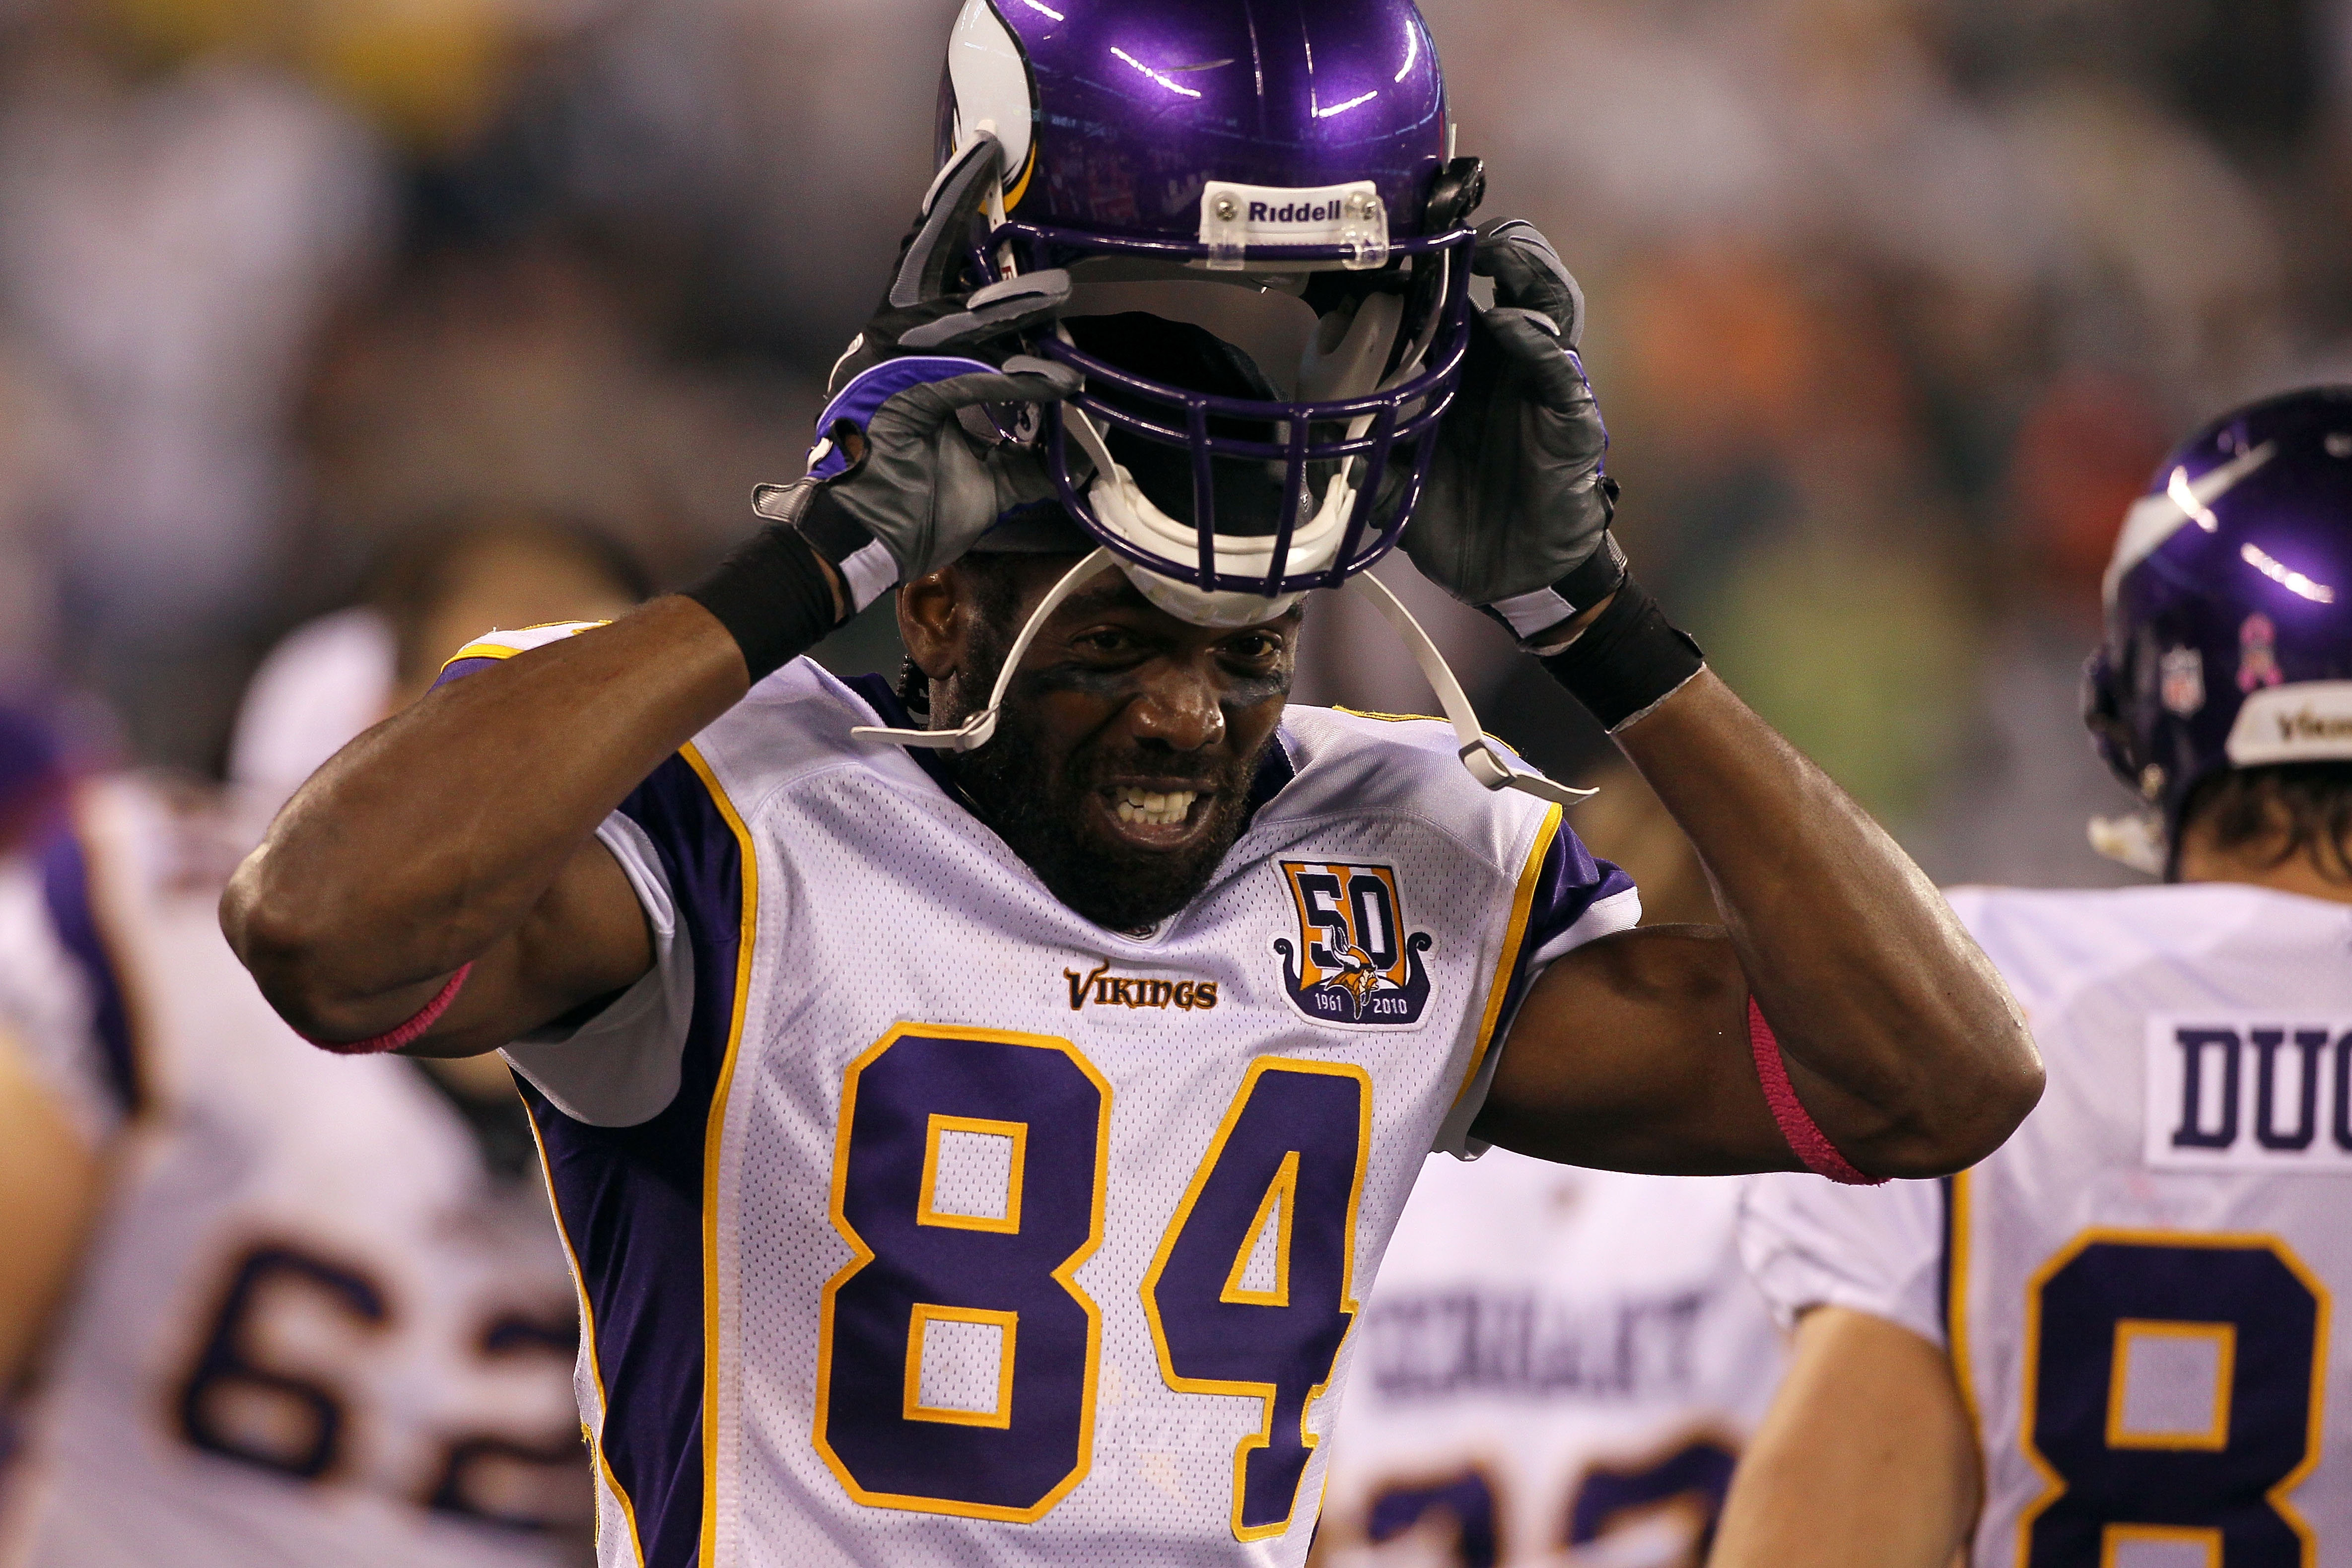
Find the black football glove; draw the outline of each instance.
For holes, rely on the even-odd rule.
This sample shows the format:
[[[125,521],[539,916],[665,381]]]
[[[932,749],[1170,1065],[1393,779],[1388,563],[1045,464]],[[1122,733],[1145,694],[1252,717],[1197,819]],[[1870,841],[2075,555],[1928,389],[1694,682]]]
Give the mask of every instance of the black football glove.
[[[966,295],[950,287],[968,249],[971,225],[1001,175],[1002,148],[984,132],[959,154],[936,181],[883,306],[836,365],[809,476],[790,485],[760,486],[753,502],[761,515],[793,526],[837,570],[859,610],[893,587],[953,563],[1004,516],[1056,498],[1055,484],[1034,453],[997,434],[1029,405],[1065,399],[1083,384],[1077,371],[1032,356],[1000,358],[1024,332],[1051,319],[1069,299],[1069,277],[1058,270],[1017,277]]]
[[[1525,641],[1609,597],[1624,580],[1624,560],[1609,534],[1617,488],[1602,470],[1609,437],[1577,350],[1585,319],[1582,291],[1545,237],[1525,220],[1502,219],[1481,225],[1472,269],[1494,279],[1496,305],[1476,314],[1460,389],[1443,420],[1428,483],[1402,538],[1419,570],[1455,598],[1502,619]]]

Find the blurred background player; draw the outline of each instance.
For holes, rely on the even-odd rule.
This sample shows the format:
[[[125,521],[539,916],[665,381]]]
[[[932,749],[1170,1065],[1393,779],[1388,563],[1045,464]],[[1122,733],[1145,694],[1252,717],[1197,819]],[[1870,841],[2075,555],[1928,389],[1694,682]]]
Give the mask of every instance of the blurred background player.
[[[1958,1547],[1983,1567],[2352,1564],[2352,1347],[2332,1312],[2352,1279],[2352,388],[2330,386],[2234,411],[2179,449],[2127,517],[2107,576],[2107,636],[2088,674],[2088,719],[2100,751],[2150,812],[2138,825],[2098,824],[2101,841],[2149,862],[2174,885],[2091,894],[1962,890],[1953,901],[2027,1009],[2051,1073],[2045,1100],[2004,1148],[1961,1176],[1860,1192],[1807,1190],[1767,1177],[1754,1186],[1742,1246],[1779,1309],[1801,1316],[1792,1373],[1732,1493],[1717,1568],[1944,1568]]]
[[[1392,1238],[1361,1323],[1360,1364],[1339,1424],[1314,1562],[1320,1568],[1504,1568],[1532,1564],[1693,1568],[1702,1562],[1739,1451],[1773,1395],[1784,1357],[1782,1334],[1737,1256],[1734,1228],[1742,1180],[1663,1177],[1571,1168],[1493,1148],[1471,1166],[1445,1158],[1428,1161]],[[1719,916],[1689,843],[1633,769],[1619,766],[1585,779],[1601,791],[1577,812],[1588,845],[1627,870],[1643,891],[1644,925],[1718,923]]]
[[[333,1061],[299,1040],[272,1015],[220,937],[214,909],[223,883],[277,801],[150,775],[121,773],[80,786],[69,817],[0,870],[0,1226],[11,1239],[0,1294],[0,1375],[28,1382],[25,1448],[0,1521],[9,1563],[41,1565],[283,1564],[537,1568],[585,1559],[591,1491],[570,1393],[577,1312],[526,1119],[507,1071],[467,1063]],[[414,699],[469,627],[620,613],[645,590],[634,565],[590,532],[525,514],[489,512],[426,528],[379,573],[376,595],[391,653],[373,680],[339,668],[343,710],[362,725]],[[271,733],[266,712],[246,732],[263,756],[334,747],[344,733]]]

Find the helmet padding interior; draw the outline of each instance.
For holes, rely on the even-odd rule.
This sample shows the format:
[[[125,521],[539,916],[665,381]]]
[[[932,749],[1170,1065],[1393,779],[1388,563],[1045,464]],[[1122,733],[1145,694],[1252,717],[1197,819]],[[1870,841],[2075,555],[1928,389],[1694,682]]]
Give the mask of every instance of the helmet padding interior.
[[[1199,326],[1132,311],[1108,316],[1068,318],[1063,323],[1076,347],[1130,372],[1167,385],[1244,401],[1280,402],[1280,396],[1251,355]],[[1284,506],[1284,464],[1218,458],[1210,463],[1216,532],[1232,537],[1266,537],[1276,533]],[[1171,519],[1194,527],[1193,465],[1189,448],[1160,443],[1113,426],[1105,433],[1111,452],[1149,499]],[[1101,401],[1166,424],[1181,424],[1181,413],[1104,383],[1091,390]],[[1212,416],[1208,423],[1212,435],[1277,443],[1286,435],[1279,422]],[[1339,465],[1328,462],[1308,465],[1308,496],[1319,499]],[[1287,497],[1294,508],[1302,497]]]

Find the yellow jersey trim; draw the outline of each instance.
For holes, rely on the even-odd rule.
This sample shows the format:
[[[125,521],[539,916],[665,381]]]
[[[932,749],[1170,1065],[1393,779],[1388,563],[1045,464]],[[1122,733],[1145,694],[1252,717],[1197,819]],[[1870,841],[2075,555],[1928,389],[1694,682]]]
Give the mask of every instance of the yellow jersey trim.
[[[2237,1347],[2237,1326],[2228,1322],[2121,1318],[2116,1321],[2110,1377],[2110,1390],[2105,1437],[2107,1448],[2168,1451],[2198,1450],[2219,1452],[2227,1448],[2233,1401]],[[2126,1409],[2132,1350],[2138,1342],[2161,1339],[2204,1341],[2214,1345],[2217,1360],[2212,1405],[2203,1432],[2135,1432],[2126,1426]]]
[[[1288,1307],[1292,1231],[1301,1152],[1294,1149],[1286,1153],[1248,1226],[1219,1296],[1221,1303],[1279,1307]],[[1270,1220],[1276,1227],[1275,1285],[1263,1291],[1246,1288],[1242,1281],[1255,1249]]]
[[[586,1434],[595,1467],[617,1500],[628,1530],[634,1559],[642,1567],[645,1558],[632,1500],[612,1469],[604,1447],[602,1426],[610,1412],[610,1394],[602,1375],[596,1344],[594,1315],[584,1276],[563,1219],[543,1139],[534,1113],[526,1098],[523,1104],[533,1137],[551,1207],[557,1222],[557,1231],[578,1296],[582,1318],[583,1344],[589,1369],[599,1396],[599,1429]]]
[[[467,644],[439,666],[444,674],[452,665],[473,659],[483,658],[504,660],[532,650],[517,648],[503,643],[478,639]],[[590,622],[559,622],[521,628],[498,634],[519,635],[531,632],[575,626],[582,632],[602,628],[610,624],[609,621]]]
[[[756,852],[753,839],[705,757],[691,744],[680,747],[679,755],[701,780],[738,842],[742,886],[736,982],[728,1040],[706,1124],[702,1194],[704,1312],[703,1487],[700,1562],[716,1563],[719,1503],[720,1329],[718,1220],[720,1158],[727,1112],[746,1018],[755,947],[759,895]]]
[[[1981,1448],[1983,1427],[1976,1396],[1970,1362],[1968,1288],[1971,1239],[1972,1190],[1970,1186],[1972,1172],[1964,1170],[1953,1176],[1948,1186],[1948,1248],[1945,1310],[1948,1354],[1967,1419]]]
[[[933,1113],[928,1119],[923,1166],[919,1188],[918,1225],[1003,1234],[1020,1233],[1028,1123],[960,1117]],[[1003,1217],[976,1216],[939,1209],[935,1204],[941,1134],[948,1132],[960,1132],[1007,1138],[1013,1146]]]
[[[115,1134],[115,1138],[160,1119],[161,1083],[152,1069],[154,1017],[140,960],[134,959],[116,880],[130,857],[127,850],[118,858],[115,813],[99,811],[96,795],[78,789],[70,804],[68,827],[81,852],[86,894],[92,926],[122,1001],[132,1103]]]
[[[1563,808],[1556,803],[1549,807],[1539,825],[1519,878],[1502,948],[1492,980],[1473,1054],[1451,1105],[1458,1105],[1475,1082],[1494,1040],[1531,915],[1533,901],[1544,862],[1563,823]]]
[[[902,1419],[1007,1430],[1011,1428],[1019,1314],[1016,1311],[972,1308],[918,1302],[911,1308],[902,1398]],[[936,1322],[965,1322],[1000,1329],[999,1361],[995,1404],[988,1411],[973,1411],[921,1403],[921,1372],[926,1335],[929,1324]]]

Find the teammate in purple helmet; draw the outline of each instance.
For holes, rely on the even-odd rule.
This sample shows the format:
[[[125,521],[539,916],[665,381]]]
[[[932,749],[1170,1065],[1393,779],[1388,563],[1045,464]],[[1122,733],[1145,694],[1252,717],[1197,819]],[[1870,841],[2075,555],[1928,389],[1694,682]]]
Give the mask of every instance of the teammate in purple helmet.
[[[1850,1180],[1957,1169],[1996,1147],[2039,1093],[2039,1064],[2009,997],[1933,890],[1877,826],[1734,697],[1632,577],[1612,541],[1605,433],[1577,354],[1583,298],[1549,244],[1524,223],[1470,225],[1484,179],[1455,150],[1433,39],[1406,0],[970,0],[953,26],[939,173],[877,312],[839,362],[808,475],[756,498],[773,526],[700,586],[615,622],[485,637],[432,697],[343,753],[295,798],[223,905],[230,937],[289,1020],[333,1050],[507,1054],[525,1081],[590,1321],[580,1381],[608,1564],[1300,1563],[1309,1543],[1358,1307],[1424,1155],[1500,1144],[1550,1159],[1666,1173],[1814,1168]],[[1427,638],[1366,570],[1399,542],[1441,586],[1506,622],[1619,738],[1707,859],[1729,927],[1637,932],[1638,894],[1566,826],[1573,796],[1491,742]],[[1431,675],[1445,720],[1390,722],[1286,704],[1305,593],[1367,593]],[[911,675],[842,684],[800,654],[893,587]]]
[[[1742,1242],[1765,1292],[1799,1322],[1795,1367],[1732,1492],[1716,1568],[1947,1568],[1959,1550],[1975,1564],[2336,1563],[2352,1560],[2352,1470],[2336,1438],[2352,1421],[2352,1351],[2330,1326],[2330,1303],[2352,1289],[2352,1238],[2342,1221],[2352,1166],[2352,391],[2330,386],[2256,403],[2218,421],[2172,455],[2126,518],[2106,580],[2106,637],[2088,669],[2086,716],[2096,745],[2148,814],[2095,826],[2095,836],[2169,884],[2088,894],[1963,889],[1953,902],[2025,1006],[2050,1066],[2049,1095],[2003,1149],[1960,1176],[1858,1193],[1807,1191],[1770,1176],[1752,1187]]]

